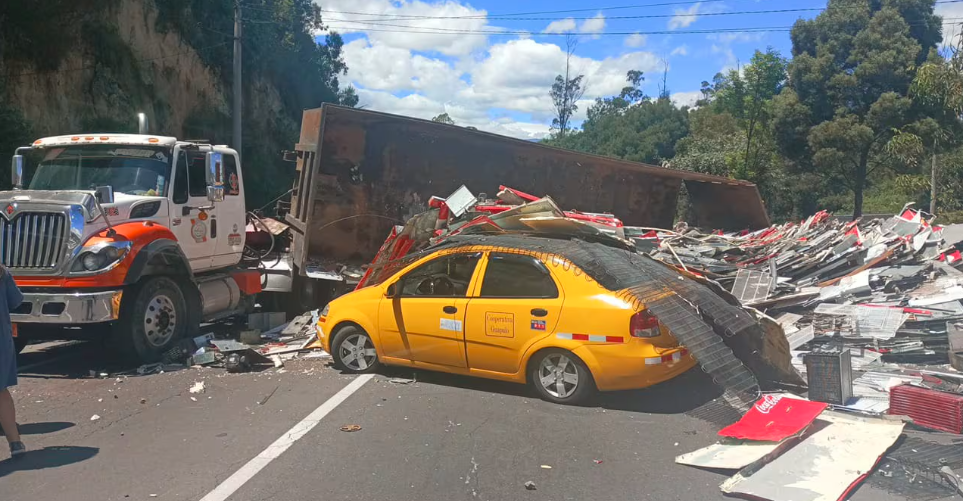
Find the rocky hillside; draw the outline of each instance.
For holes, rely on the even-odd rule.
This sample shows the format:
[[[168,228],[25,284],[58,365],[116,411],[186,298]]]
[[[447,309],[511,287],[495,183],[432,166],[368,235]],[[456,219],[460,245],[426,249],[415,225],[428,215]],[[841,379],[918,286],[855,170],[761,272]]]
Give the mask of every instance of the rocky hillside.
[[[40,136],[73,132],[133,132],[136,112],[146,112],[156,133],[232,144],[231,119],[233,0],[32,0],[28,2],[0,2],[0,153],[6,158],[14,148]],[[249,207],[256,208],[289,189],[293,166],[280,161],[279,150],[291,148],[296,140],[301,110],[329,101],[353,105],[357,101],[351,89],[340,89],[337,76],[345,70],[340,54],[341,40],[337,36],[318,46],[311,34],[321,19],[309,0],[259,0],[244,2],[252,6],[244,38],[244,161],[248,185],[260,188],[249,195]],[[0,186],[9,182],[6,175],[0,175]]]

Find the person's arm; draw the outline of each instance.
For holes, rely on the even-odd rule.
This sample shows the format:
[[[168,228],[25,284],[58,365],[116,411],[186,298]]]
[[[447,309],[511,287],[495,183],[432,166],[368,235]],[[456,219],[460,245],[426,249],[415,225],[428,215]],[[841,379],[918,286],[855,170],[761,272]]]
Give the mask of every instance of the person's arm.
[[[6,294],[8,307],[12,310],[20,306],[23,301],[23,296],[13,278],[8,271],[4,270],[2,279],[3,283],[4,293]]]

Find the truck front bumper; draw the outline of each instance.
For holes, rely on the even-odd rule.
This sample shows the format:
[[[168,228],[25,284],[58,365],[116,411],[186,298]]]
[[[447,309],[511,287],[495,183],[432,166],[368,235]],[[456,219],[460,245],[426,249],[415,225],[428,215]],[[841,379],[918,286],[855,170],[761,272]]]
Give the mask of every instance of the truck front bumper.
[[[103,291],[98,292],[49,293],[31,292],[23,292],[24,300],[20,307],[11,312],[11,319],[13,323],[36,324],[66,324],[71,325],[101,323],[116,320],[119,316],[122,295],[123,291]]]

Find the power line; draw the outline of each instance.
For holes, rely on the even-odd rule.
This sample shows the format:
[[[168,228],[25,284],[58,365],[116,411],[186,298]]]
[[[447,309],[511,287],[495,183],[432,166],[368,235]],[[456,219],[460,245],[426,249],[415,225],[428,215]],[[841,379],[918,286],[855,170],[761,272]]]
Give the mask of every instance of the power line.
[[[823,11],[825,9],[819,8],[797,8],[795,9],[761,10],[757,11],[744,11],[701,13],[692,14],[691,17],[715,16],[749,15],[760,14],[775,14],[782,13]],[[642,19],[659,18],[687,17],[687,14],[652,14],[648,15],[614,16],[604,18],[606,20]],[[583,17],[579,18],[565,18],[565,19],[542,17],[506,17],[504,18],[498,18],[499,21],[509,20],[526,21],[555,21],[571,19],[574,20],[591,20],[596,18]],[[328,18],[324,21],[340,22],[338,21],[389,25],[379,20],[368,20],[348,19]],[[955,2],[963,0],[950,0]],[[424,20],[435,19],[433,18],[427,18]]]
[[[425,16],[403,15],[387,14],[381,13],[341,11],[336,10],[320,9],[321,12],[370,16],[377,17],[386,17],[394,19],[421,19],[425,18],[438,19],[488,19],[501,18],[507,16],[522,16],[552,14],[559,14],[616,10],[657,7],[664,6],[690,5],[700,3],[720,3],[727,0],[700,0],[690,1],[681,1],[645,4],[594,8],[545,11],[538,11],[503,14],[469,15],[463,16]]]
[[[505,35],[515,36],[519,35],[528,36],[556,36],[579,35],[589,36],[626,35],[638,34],[645,35],[676,34],[682,35],[689,34],[732,33],[769,32],[790,31],[792,27],[726,28],[695,30],[670,30],[648,31],[606,32],[575,32],[553,33],[536,33],[525,31],[486,30],[463,30],[425,27],[421,30],[396,30],[372,28],[326,25],[327,31],[342,29],[354,31],[400,33],[452,35],[456,34],[492,36]]]
[[[564,36],[568,35],[585,36],[621,36],[637,34],[645,35],[677,34],[681,35],[692,34],[749,33],[784,32],[791,31],[792,26],[729,28],[712,28],[689,30],[669,30],[614,32],[574,32],[570,31],[561,33],[536,33],[525,31],[453,29],[425,26],[395,25],[384,23],[377,26],[389,26],[415,29],[398,30],[374,28],[369,28],[362,22],[345,22],[351,24],[362,26],[348,26],[343,24],[333,25],[325,25],[328,31],[341,29],[351,31],[399,33],[452,35],[517,36]],[[943,25],[957,24],[953,21],[963,20],[963,16],[954,18],[944,18]],[[906,23],[910,26],[920,25],[920,23]]]
[[[453,16],[434,16],[391,14],[368,12],[344,11],[320,9],[321,12],[364,16],[368,16],[376,19],[397,20],[444,19],[480,19],[503,20],[563,20],[556,18],[532,18],[515,16],[530,16],[552,14],[562,14],[580,12],[593,12],[626,9],[649,8],[653,7],[700,4],[721,2],[725,0],[701,0],[699,1],[691,1],[669,2],[598,8],[545,11],[539,11],[505,14],[496,14]],[[684,13],[655,16],[607,16],[606,19],[627,19],[651,17],[663,17],[686,16]],[[772,10],[776,12],[822,11],[826,9],[815,8],[801,9],[792,9]],[[933,3],[939,4],[959,3],[963,0],[939,0]],[[704,16],[709,15],[727,15],[732,13],[693,13],[692,15]],[[571,19],[587,20],[593,17],[569,18]],[[836,8],[851,8],[846,6],[837,6]]]

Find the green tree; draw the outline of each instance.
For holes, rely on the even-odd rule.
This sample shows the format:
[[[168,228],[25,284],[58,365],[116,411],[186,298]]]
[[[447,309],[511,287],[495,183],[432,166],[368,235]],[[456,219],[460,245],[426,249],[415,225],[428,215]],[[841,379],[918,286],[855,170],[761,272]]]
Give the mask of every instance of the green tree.
[[[728,113],[738,119],[744,139],[743,169],[736,175],[755,181],[754,177],[761,177],[765,175],[759,168],[765,168],[761,161],[758,143],[760,134],[765,134],[768,127],[771,109],[771,101],[782,89],[786,80],[786,70],[787,62],[779,52],[770,47],[764,52],[756,51],[743,71],[732,70],[725,76],[717,79],[712,93],[714,97],[713,106],[723,112]]]
[[[453,125],[456,123],[450,117],[447,113],[442,113],[432,118],[431,121],[446,124]]]
[[[566,54],[564,75],[557,75],[549,93],[552,100],[556,115],[552,123],[552,127],[558,137],[564,137],[569,130],[572,117],[578,110],[577,103],[584,94],[585,90],[583,82],[585,75],[572,76],[571,60],[577,45],[577,39],[571,35],[566,37]]]
[[[788,68],[789,84],[773,102],[774,134],[783,153],[794,161],[790,164],[801,173],[817,173],[823,176],[829,189],[838,184],[852,192],[854,217],[862,215],[864,192],[872,174],[881,167],[893,166],[892,157],[885,152],[885,147],[895,130],[915,121],[920,112],[907,95],[918,66],[941,38],[939,17],[933,15],[933,0],[830,0],[826,10],[814,19],[797,21],[791,32],[794,57]]]

